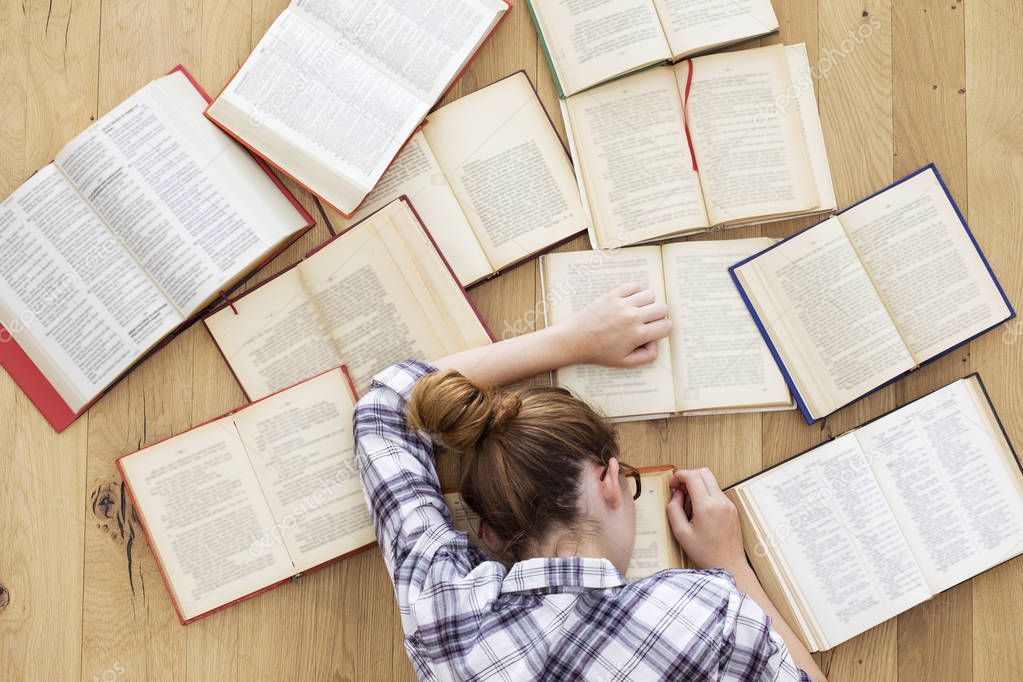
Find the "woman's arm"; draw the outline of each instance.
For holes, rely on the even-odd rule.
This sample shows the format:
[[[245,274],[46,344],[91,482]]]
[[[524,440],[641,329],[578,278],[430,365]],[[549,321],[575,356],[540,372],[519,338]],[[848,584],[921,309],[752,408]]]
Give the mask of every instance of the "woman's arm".
[[[516,337],[493,344],[464,351],[436,360],[433,364],[441,370],[454,369],[473,381],[492,386],[507,385],[539,373],[578,363],[588,363],[626,367],[652,362],[657,356],[656,342],[670,333],[671,326],[666,305],[655,302],[654,295],[636,283],[622,286],[597,300],[565,321],[542,330]]]
[[[706,569],[721,568],[731,573],[738,589],[752,599],[771,619],[772,627],[782,638],[796,664],[817,682],[824,682],[826,678],[807,649],[791,629],[763,589],[758,579],[746,561],[738,512],[734,504],[725,496],[710,469],[694,470],[676,471],[671,483],[673,493],[668,505],[668,516],[674,534],[687,556],[697,567]]]

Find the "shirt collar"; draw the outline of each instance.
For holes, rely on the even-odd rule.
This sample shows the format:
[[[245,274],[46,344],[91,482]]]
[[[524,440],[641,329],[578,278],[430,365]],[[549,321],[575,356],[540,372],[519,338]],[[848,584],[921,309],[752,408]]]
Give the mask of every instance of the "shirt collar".
[[[621,574],[610,561],[605,558],[573,557],[535,558],[515,563],[508,572],[502,583],[502,593],[538,592],[543,593],[576,592],[588,589],[605,589],[624,586],[625,581]]]

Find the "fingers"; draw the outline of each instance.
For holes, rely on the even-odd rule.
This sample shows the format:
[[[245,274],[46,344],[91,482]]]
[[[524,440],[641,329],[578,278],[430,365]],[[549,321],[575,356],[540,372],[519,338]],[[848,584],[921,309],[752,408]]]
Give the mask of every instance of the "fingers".
[[[667,318],[669,311],[668,306],[662,303],[651,302],[638,308],[639,320],[645,323],[649,323]]]
[[[638,340],[642,343],[646,343],[652,341],[656,341],[669,335],[672,328],[672,321],[665,318],[661,318],[643,325],[640,331],[640,336]]]
[[[702,470],[676,470],[674,474],[674,479],[684,485],[686,492],[691,500],[693,508],[697,510],[702,509],[711,499],[711,492],[708,488],[707,483],[700,472]]]
[[[704,482],[708,490],[712,494],[723,494],[716,478],[711,470],[705,467],[697,470]]]
[[[676,535],[688,536],[692,531],[692,526],[684,508],[684,494],[679,490],[675,488],[667,505],[667,513],[670,525]]]
[[[656,298],[653,292],[648,289],[640,289],[634,293],[625,297],[624,302],[629,305],[637,307],[643,307],[648,306],[654,303]]]
[[[651,363],[657,358],[658,352],[656,341],[650,341],[633,350],[624,358],[623,363],[625,367],[630,367]]]
[[[642,291],[643,289],[642,285],[638,282],[629,282],[616,288],[611,292],[613,296],[621,298],[627,298]]]

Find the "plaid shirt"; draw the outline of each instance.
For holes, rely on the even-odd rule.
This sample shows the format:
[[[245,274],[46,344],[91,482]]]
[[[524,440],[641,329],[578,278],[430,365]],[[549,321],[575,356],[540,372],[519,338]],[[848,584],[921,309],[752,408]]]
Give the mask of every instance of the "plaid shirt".
[[[608,560],[601,558],[536,558],[519,562],[508,569],[468,545],[466,534],[453,529],[434,466],[434,449],[428,438],[407,428],[405,406],[416,380],[435,368],[420,362],[405,362],[380,372],[355,410],[356,458],[379,544],[395,587],[408,655],[422,680],[705,680],[809,680],[795,665],[781,638],[771,630],[769,617],[749,598],[737,590],[730,574],[724,571],[667,570],[629,584]]]

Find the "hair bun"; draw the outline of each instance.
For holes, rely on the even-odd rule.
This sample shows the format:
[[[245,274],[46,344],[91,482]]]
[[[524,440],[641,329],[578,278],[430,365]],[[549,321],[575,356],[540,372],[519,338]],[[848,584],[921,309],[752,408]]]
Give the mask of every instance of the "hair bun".
[[[504,426],[518,415],[522,401],[513,393],[497,393],[479,386],[456,371],[446,371],[426,375],[419,380],[412,393],[408,410],[409,423],[412,428],[424,431],[449,450],[465,453],[472,450],[493,431]]]

